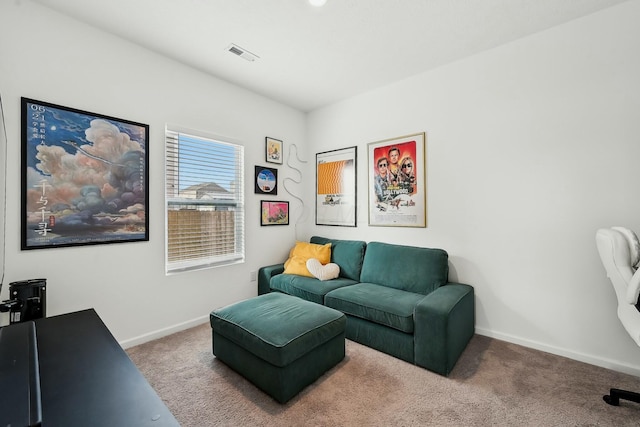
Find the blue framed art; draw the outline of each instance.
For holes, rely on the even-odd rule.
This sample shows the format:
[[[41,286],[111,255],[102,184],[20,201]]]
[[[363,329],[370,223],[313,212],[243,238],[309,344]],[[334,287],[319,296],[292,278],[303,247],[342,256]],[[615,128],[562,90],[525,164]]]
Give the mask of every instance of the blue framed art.
[[[21,98],[22,114],[21,250],[100,244],[149,241],[148,194],[148,149],[149,125],[26,98]]]

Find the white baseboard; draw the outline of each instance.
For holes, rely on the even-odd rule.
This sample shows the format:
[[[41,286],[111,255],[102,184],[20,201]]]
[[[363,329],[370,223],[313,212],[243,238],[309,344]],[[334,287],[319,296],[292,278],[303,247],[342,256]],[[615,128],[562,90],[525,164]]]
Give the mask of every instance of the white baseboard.
[[[209,321],[209,315],[205,315],[194,319],[152,332],[119,342],[119,343],[124,349],[148,342],[187,329],[203,324]]]
[[[571,359],[623,373],[640,377],[640,366],[628,364],[613,360],[596,357],[586,354],[576,352],[563,348],[551,346],[538,342],[524,339],[511,335],[499,333],[481,328],[476,327],[475,331],[477,334],[520,345]]]

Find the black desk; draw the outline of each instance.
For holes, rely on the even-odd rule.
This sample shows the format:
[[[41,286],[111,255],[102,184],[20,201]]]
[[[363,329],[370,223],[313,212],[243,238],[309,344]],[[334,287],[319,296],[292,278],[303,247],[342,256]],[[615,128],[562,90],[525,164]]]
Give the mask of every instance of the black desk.
[[[172,414],[117,342],[94,310],[91,309],[34,321],[35,325],[39,366],[40,391],[43,427],[102,426],[109,427],[180,426]],[[0,426],[6,425],[0,413]],[[3,395],[8,390],[2,390]]]
[[[32,321],[14,325],[10,327],[0,328],[0,426],[40,426],[42,421],[38,361],[35,325]]]

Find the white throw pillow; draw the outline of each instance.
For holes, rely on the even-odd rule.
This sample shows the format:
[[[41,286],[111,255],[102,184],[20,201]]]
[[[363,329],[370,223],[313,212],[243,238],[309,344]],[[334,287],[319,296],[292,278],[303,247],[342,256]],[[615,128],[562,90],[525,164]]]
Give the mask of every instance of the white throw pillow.
[[[612,227],[612,229],[618,231],[623,234],[627,241],[629,245],[630,254],[631,258],[631,264],[633,267],[637,267],[637,265],[640,261],[640,242],[636,234],[631,230],[627,228],[621,227]]]
[[[314,258],[309,258],[306,263],[306,266],[309,272],[315,277],[322,281],[333,279],[338,277],[340,272],[340,266],[334,263],[328,263],[323,266],[319,260]]]

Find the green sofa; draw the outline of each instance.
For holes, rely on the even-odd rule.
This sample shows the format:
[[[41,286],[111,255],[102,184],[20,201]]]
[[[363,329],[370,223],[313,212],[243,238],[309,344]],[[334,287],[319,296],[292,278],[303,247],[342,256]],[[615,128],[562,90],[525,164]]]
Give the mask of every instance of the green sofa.
[[[336,309],[344,313],[347,319],[346,338],[355,341],[445,376],[449,374],[474,333],[475,325],[475,310],[474,291],[471,285],[448,282],[448,253],[441,249],[424,248],[376,242],[330,239],[313,235],[309,243],[321,244],[332,243],[331,262],[340,265],[340,277],[326,281],[303,276],[284,274],[284,263],[260,268],[258,276],[258,294],[281,292]]]

